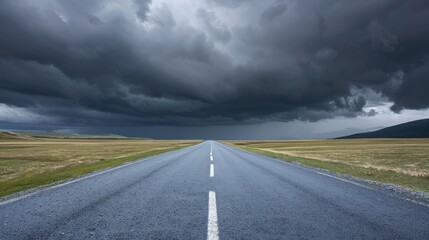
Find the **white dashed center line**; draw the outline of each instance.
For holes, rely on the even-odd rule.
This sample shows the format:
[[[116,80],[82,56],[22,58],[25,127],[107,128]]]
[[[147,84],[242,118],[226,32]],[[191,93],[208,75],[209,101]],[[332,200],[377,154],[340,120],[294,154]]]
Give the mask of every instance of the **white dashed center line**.
[[[214,177],[214,164],[210,164],[210,177]]]
[[[210,191],[209,194],[208,213],[208,219],[207,236],[207,240],[218,240],[219,238],[218,220],[217,213],[216,198],[216,194],[214,191]]]

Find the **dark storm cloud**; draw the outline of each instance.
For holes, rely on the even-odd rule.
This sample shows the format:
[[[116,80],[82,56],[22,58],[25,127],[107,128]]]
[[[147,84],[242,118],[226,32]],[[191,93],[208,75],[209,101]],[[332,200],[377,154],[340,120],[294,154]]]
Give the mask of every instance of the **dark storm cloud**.
[[[200,8],[197,12],[197,15],[200,20],[204,25],[208,31],[210,36],[215,40],[220,40],[218,41],[226,42],[230,40],[231,38],[231,34],[229,30],[226,26],[225,24],[221,23],[217,16],[212,12]]]
[[[249,20],[248,24],[229,22],[211,9],[199,8],[189,14],[195,16],[196,22],[177,21],[176,12],[166,3],[151,7],[152,1],[146,0],[120,1],[104,0],[82,1],[46,1],[40,2],[3,0],[0,4],[0,103],[25,109],[70,125],[130,125],[153,124],[181,125],[230,124],[246,122],[305,120],[313,121],[340,116],[376,115],[374,111],[366,113],[362,110],[367,102],[364,92],[369,89],[382,95],[394,102],[393,110],[428,108],[429,104],[429,66],[428,62],[429,48],[429,4],[426,0],[406,1],[392,0],[347,2],[336,0],[283,1],[277,0],[261,6],[252,1],[209,1],[207,8],[213,5],[231,7],[233,12],[242,7],[248,9],[240,18]]]
[[[271,21],[273,20],[284,13],[287,9],[287,5],[285,1],[283,0],[278,0],[274,2],[273,2],[271,6],[270,6],[262,12],[261,17],[261,21]]]
[[[136,6],[136,13],[138,17],[139,17],[141,21],[145,21],[147,17],[147,14],[149,9],[149,5],[151,1],[149,0],[135,0],[134,2]]]
[[[247,3],[255,1],[256,0],[206,0],[210,3],[216,6],[219,6],[231,8],[236,8],[243,4],[243,3]]]

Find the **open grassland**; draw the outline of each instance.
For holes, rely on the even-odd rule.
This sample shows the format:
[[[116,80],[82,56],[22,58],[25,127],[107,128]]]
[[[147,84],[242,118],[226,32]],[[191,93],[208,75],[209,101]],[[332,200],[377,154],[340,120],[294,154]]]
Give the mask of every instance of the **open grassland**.
[[[232,141],[228,143],[251,151],[292,162],[297,162],[307,165],[321,168],[340,173],[383,182],[396,184],[427,192],[429,193],[429,139],[340,139],[336,140],[311,140],[289,141]]]
[[[71,178],[97,170],[105,168],[112,167],[141,158],[192,145],[199,141],[166,141],[144,140],[110,140],[60,139],[14,139],[0,138],[0,196],[4,196],[12,193]]]

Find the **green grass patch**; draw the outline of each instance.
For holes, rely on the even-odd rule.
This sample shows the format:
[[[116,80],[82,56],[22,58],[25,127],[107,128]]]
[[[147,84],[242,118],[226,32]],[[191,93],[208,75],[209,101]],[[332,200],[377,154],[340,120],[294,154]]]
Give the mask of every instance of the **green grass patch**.
[[[303,157],[291,156],[284,154],[276,153],[269,151],[257,149],[242,144],[226,143],[232,146],[240,148],[245,150],[290,162],[294,162],[313,167],[324,169],[329,171],[375,181],[394,184],[404,186],[413,189],[423,191],[429,194],[429,177],[413,176],[396,172],[391,170],[381,170],[369,167],[364,167],[356,166],[339,162],[324,161],[320,160]]]
[[[41,186],[50,184],[64,180],[70,179],[93,172],[99,170],[114,167],[129,162],[170,151],[177,150],[191,145],[192,144],[185,145],[162,149],[152,150],[147,151],[135,154],[129,156],[110,159],[97,161],[98,162],[85,163],[77,165],[64,167],[48,171],[42,173],[32,174],[22,177],[0,181],[0,197],[3,197],[13,193]]]

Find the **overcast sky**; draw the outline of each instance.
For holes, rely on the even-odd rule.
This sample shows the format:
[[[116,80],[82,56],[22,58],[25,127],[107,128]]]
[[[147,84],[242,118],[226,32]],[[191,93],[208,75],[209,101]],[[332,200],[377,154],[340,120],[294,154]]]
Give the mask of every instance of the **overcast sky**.
[[[39,0],[1,0],[0,6],[0,129],[33,129],[88,133],[110,133],[158,138],[251,138],[255,139],[318,138],[357,132],[429,117],[429,0],[363,0],[355,1],[333,0],[278,0],[268,1],[246,0]]]

